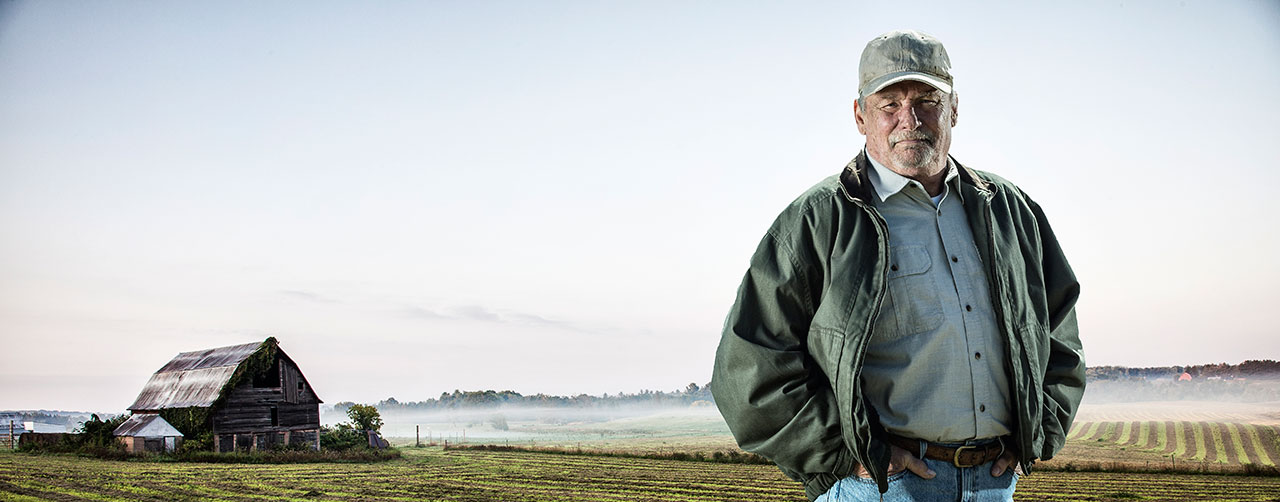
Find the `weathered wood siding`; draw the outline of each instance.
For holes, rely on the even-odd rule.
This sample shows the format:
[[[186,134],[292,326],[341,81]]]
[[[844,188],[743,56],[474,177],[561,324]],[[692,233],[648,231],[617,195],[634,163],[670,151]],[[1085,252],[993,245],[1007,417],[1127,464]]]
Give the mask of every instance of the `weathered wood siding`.
[[[281,358],[278,365],[280,374],[279,387],[254,387],[251,379],[247,379],[231,391],[224,402],[215,410],[212,418],[214,435],[231,434],[251,434],[280,433],[303,430],[318,430],[320,426],[319,409],[319,400],[314,391],[308,388],[297,367],[290,360]],[[266,439],[267,443],[245,438],[245,442],[263,444],[274,444],[273,439]],[[242,446],[242,441],[236,440],[237,447]]]
[[[142,453],[144,450],[144,442],[142,438],[137,438],[130,436],[120,436],[116,438],[118,442],[122,443],[126,451],[130,453]]]
[[[236,451],[242,451],[267,450],[278,447],[304,447],[316,450],[320,450],[319,437],[319,429],[314,430],[297,430],[282,432],[271,432],[228,434],[215,435],[215,450],[222,453]]]

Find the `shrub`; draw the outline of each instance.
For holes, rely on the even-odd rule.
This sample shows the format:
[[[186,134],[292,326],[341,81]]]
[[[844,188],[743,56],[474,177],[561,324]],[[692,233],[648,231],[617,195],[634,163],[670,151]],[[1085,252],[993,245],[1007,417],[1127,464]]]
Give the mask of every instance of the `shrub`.
[[[212,431],[204,431],[193,437],[186,437],[179,448],[178,453],[200,451],[212,451],[214,443]]]
[[[368,448],[368,439],[366,435],[363,431],[357,430],[348,424],[343,423],[333,427],[321,427],[320,440],[321,448],[325,450],[344,451],[359,448]]]
[[[81,427],[77,430],[76,439],[81,447],[116,447],[120,445],[114,435],[114,431],[129,418],[124,415],[119,415],[102,420],[94,413],[90,419],[82,423]]]

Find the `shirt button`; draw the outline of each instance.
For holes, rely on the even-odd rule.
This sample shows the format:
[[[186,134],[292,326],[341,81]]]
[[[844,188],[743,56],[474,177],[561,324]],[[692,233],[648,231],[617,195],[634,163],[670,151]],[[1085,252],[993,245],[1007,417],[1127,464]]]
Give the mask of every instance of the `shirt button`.
[[[895,263],[893,266],[892,264],[890,268],[891,270],[892,271],[897,271],[898,269],[898,267]]]
[[[980,405],[979,410],[981,412],[985,412],[985,405]]]
[[[951,259],[952,262],[958,262],[958,258],[956,256],[952,256]]]
[[[966,311],[972,311],[972,309],[971,305],[966,305],[965,307]]]
[[[981,355],[980,352],[975,352],[975,359],[981,359]]]

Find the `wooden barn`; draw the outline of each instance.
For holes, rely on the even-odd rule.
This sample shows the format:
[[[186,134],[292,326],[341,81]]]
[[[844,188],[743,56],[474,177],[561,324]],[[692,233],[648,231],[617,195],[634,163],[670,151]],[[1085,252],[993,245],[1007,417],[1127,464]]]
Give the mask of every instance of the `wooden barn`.
[[[152,376],[129,409],[135,415],[156,414],[183,433],[188,441],[205,437],[212,439],[212,449],[219,452],[264,450],[282,446],[306,447],[318,450],[320,426],[319,409],[320,400],[294,361],[280,349],[274,337],[262,342],[180,353]]]

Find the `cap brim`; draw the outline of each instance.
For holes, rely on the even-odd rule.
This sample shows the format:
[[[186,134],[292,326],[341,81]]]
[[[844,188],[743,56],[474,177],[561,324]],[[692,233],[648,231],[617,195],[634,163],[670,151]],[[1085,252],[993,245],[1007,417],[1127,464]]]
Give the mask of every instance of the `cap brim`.
[[[893,73],[883,76],[871,83],[868,90],[861,93],[861,97],[865,97],[896,83],[908,80],[912,80],[925,83],[943,92],[948,94],[952,92],[952,86],[946,82],[934,76],[925,73],[908,71]]]

